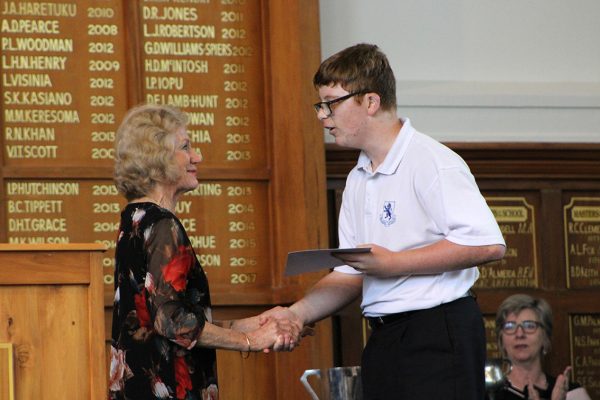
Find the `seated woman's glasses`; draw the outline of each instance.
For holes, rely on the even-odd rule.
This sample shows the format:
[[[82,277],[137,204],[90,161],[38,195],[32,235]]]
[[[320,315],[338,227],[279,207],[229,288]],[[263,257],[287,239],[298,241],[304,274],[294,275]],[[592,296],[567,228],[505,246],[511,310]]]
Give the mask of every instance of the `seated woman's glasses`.
[[[503,333],[510,335],[515,334],[518,328],[521,327],[525,333],[530,334],[534,333],[541,324],[540,322],[531,320],[527,320],[520,323],[516,323],[515,321],[508,321],[504,324],[502,329]]]

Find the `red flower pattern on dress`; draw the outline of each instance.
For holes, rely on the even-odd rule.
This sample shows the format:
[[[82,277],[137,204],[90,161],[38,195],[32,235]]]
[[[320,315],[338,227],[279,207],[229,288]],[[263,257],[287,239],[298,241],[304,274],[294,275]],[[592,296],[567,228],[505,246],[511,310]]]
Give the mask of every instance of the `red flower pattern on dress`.
[[[114,352],[111,356],[110,399],[124,398],[127,391],[141,389],[154,394],[153,398],[218,400],[215,351],[207,348],[201,357],[188,350],[194,347],[196,323],[186,312],[191,305],[199,321],[203,318],[202,311],[210,314],[210,303],[208,283],[187,236],[175,217],[149,203],[128,205],[122,214],[116,253],[115,277],[118,284],[115,294],[115,313],[113,321],[119,323],[119,329],[113,329]],[[169,317],[165,318],[158,308],[168,302],[168,314],[184,312],[182,320],[175,321]],[[157,323],[170,335],[167,339],[154,329]],[[141,375],[138,379],[132,379],[134,370]],[[184,292],[191,290],[193,295],[184,298]],[[158,335],[161,340],[150,340]]]
[[[148,328],[152,327],[150,320],[150,314],[147,307],[146,300],[145,289],[138,294],[134,295],[135,306],[138,319],[140,323],[140,326]]]
[[[179,292],[185,289],[187,281],[187,275],[193,262],[192,253],[184,246],[179,246],[177,253],[163,269],[163,276],[166,282],[169,282],[175,290]]]
[[[190,376],[187,364],[184,357],[180,356],[176,356],[175,361],[175,379],[177,383],[176,394],[178,399],[186,399],[187,391],[192,389],[192,385]]]

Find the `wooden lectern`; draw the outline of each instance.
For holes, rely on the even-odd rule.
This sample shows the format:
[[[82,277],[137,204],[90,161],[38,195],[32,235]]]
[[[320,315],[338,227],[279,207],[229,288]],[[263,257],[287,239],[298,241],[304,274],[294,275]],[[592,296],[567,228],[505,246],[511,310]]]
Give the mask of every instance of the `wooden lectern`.
[[[0,244],[0,399],[106,399],[106,378],[103,307],[103,289],[101,256],[105,248],[99,244],[24,245]]]

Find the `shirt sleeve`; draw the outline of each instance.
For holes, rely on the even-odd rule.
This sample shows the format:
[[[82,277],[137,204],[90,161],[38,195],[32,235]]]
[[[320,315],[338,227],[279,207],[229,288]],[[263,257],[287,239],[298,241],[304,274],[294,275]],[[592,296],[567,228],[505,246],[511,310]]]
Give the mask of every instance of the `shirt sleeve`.
[[[457,167],[439,169],[437,176],[428,189],[422,199],[425,205],[425,209],[446,239],[459,245],[475,246],[499,244],[506,245],[496,221],[484,198],[481,194],[471,173],[463,168]]]
[[[353,248],[358,245],[354,231],[355,228],[352,222],[353,221],[352,214],[349,205],[350,200],[346,197],[348,192],[344,190],[342,202],[338,220],[338,230],[339,248]],[[334,270],[340,272],[351,274],[361,274],[363,273],[347,265],[342,265],[344,266],[335,267]]]
[[[193,249],[184,239],[186,235],[181,226],[173,218],[164,218],[154,224],[145,231],[148,272],[145,285],[148,293],[148,303],[154,316],[154,328],[157,333],[178,344],[189,349],[196,345],[196,339],[202,330],[206,322],[204,310],[194,299],[199,299],[200,294],[190,293],[196,289],[188,288],[189,277],[195,267],[196,259]]]

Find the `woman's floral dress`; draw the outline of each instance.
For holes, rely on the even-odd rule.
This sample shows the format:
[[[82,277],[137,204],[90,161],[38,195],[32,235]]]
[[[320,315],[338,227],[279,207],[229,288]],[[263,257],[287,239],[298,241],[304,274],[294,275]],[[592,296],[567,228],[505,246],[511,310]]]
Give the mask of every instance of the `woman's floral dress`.
[[[182,224],[171,212],[152,203],[131,203],[122,211],[116,249],[115,292],[113,319],[109,395],[109,399],[180,399],[193,400],[218,399],[215,349],[194,347],[206,321],[211,321],[211,304],[207,278],[197,259]]]

